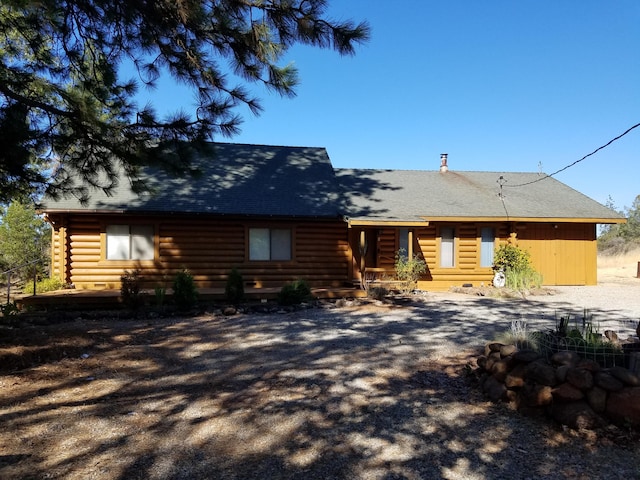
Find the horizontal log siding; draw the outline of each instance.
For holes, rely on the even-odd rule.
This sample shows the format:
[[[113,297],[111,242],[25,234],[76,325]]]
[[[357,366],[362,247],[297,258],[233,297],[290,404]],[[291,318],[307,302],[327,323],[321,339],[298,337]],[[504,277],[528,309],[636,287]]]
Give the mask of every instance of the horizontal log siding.
[[[53,278],[57,278],[64,282],[68,282],[71,280],[67,276],[67,268],[65,251],[66,237],[65,233],[66,229],[61,226],[56,226],[51,229],[52,234],[51,247],[51,265],[50,276]]]
[[[185,268],[191,272],[199,288],[224,288],[228,274],[234,267],[238,269],[248,286],[262,287],[279,286],[296,279],[305,279],[313,286],[342,286],[347,280],[350,257],[346,226],[341,222],[278,222],[268,221],[252,223],[234,220],[223,221],[210,219],[177,217],[164,218],[158,217],[139,218],[126,216],[94,218],[88,216],[77,215],[68,217],[70,272],[70,280],[78,289],[120,288],[120,277],[126,270],[141,269],[145,288],[152,288],[159,284],[170,286],[176,273]],[[101,234],[106,224],[133,224],[154,224],[157,244],[155,260],[143,262],[133,261],[105,261]],[[292,232],[293,260],[286,262],[252,262],[248,260],[247,229],[253,227],[290,228]]]
[[[96,283],[101,283],[106,288],[106,282],[105,273],[97,267],[100,261],[100,231],[101,225],[95,216],[74,215],[69,217],[66,222],[67,228],[67,238],[68,248],[67,252],[68,264],[68,280],[79,289],[88,288],[94,288]],[[122,272],[116,275],[118,281]]]
[[[396,234],[397,230],[395,229],[384,229],[379,231],[377,246],[377,268],[383,268],[390,271],[394,271],[395,267],[395,257],[397,250]]]
[[[468,223],[457,225],[446,224],[446,226],[454,226],[456,238],[456,266],[452,268],[440,268],[437,224],[433,223],[427,227],[416,230],[418,246],[418,251],[427,264],[428,272],[418,284],[419,289],[437,291],[445,291],[452,287],[470,283],[476,286],[483,284],[487,285],[491,283],[493,278],[493,270],[480,267],[480,229],[484,226],[490,226],[494,228],[496,236],[496,247],[508,239],[508,225],[492,225],[476,223]]]

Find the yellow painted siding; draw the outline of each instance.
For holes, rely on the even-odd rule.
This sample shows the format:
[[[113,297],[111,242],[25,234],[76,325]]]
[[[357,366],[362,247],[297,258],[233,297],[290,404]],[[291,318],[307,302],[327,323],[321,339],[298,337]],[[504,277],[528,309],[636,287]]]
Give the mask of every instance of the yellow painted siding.
[[[548,285],[595,285],[597,281],[597,251],[595,225],[574,223],[575,224],[530,224],[518,234],[518,245],[531,253],[531,258],[535,269],[543,275],[543,284]]]

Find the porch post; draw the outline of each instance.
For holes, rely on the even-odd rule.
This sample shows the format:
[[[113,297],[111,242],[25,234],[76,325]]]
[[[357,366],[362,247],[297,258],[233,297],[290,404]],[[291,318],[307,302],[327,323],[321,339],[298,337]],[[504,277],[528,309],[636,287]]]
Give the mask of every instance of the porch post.
[[[366,244],[366,236],[364,228],[360,233],[360,243],[359,247],[360,253],[360,271],[362,276],[364,277],[365,269],[366,265],[365,264],[365,259],[367,247]]]
[[[409,260],[413,259],[413,232],[410,228],[408,231],[408,250],[407,254]]]

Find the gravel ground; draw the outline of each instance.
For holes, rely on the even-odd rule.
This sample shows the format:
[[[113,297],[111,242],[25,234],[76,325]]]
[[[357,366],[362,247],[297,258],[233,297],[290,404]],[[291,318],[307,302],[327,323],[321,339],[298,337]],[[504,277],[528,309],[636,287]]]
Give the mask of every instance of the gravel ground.
[[[508,328],[513,319],[526,319],[532,326],[552,328],[556,312],[581,314],[585,307],[598,319],[624,326],[640,318],[639,283],[618,284],[554,289],[554,294],[517,299],[498,299],[450,293],[432,293],[391,304],[327,304],[322,308],[280,313],[119,322],[78,320],[69,328],[89,332],[84,354],[0,376],[0,478],[216,479],[595,479],[640,478],[640,449],[631,432],[620,429],[576,432],[540,419],[531,419],[485,400],[478,392],[469,369],[480,346]]]

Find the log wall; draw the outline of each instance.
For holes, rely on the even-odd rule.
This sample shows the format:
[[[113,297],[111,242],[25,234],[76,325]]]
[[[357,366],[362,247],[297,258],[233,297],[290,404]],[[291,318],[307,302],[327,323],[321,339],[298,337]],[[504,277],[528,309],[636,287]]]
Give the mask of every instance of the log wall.
[[[88,215],[70,215],[65,218],[66,229],[56,228],[54,232],[54,244],[52,256],[55,265],[63,265],[65,254],[68,267],[67,281],[79,289],[105,289],[120,288],[120,277],[126,270],[141,269],[145,289],[160,285],[170,286],[176,273],[186,268],[194,277],[198,288],[224,288],[227,277],[232,268],[237,268],[248,286],[257,288],[266,287],[278,287],[297,279],[305,279],[312,286],[342,286],[347,282],[349,265],[351,259],[346,227],[342,221],[285,221],[205,218],[201,217],[137,217],[133,216],[103,217]],[[109,260],[105,259],[106,243],[106,224],[133,224],[154,225],[155,239],[155,260],[144,261],[130,260]],[[250,261],[247,242],[249,227],[292,229],[292,261]],[[69,246],[67,250],[59,246],[65,242],[64,235]],[[64,273],[57,266],[59,274]]]

